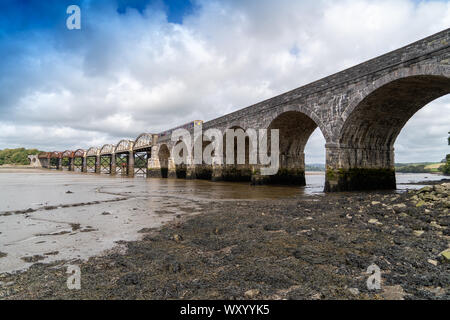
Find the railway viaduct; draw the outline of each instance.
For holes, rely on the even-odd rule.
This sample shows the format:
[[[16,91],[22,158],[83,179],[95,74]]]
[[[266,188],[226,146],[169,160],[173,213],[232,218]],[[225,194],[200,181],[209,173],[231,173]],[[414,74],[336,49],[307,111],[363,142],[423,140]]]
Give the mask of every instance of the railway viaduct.
[[[433,100],[450,93],[450,28],[441,32],[343,71],[278,96],[202,124],[204,130],[214,128],[224,132],[228,129],[239,128],[246,129],[279,129],[280,143],[280,169],[277,175],[263,178],[258,173],[258,167],[250,164],[213,166],[202,165],[176,166],[171,153],[175,143],[170,140],[170,131],[158,134],[142,134],[135,141],[122,140],[119,144],[85,150],[45,153],[39,156],[43,167],[48,167],[52,164],[61,170],[64,157],[69,170],[75,170],[78,157],[80,170],[87,173],[89,167],[93,167],[92,171],[100,173],[103,167],[107,173],[116,174],[120,165],[120,172],[132,177],[138,169],[148,177],[170,177],[241,181],[251,181],[258,183],[305,184],[304,148],[310,136],[316,128],[320,129],[326,141],[326,192],[378,189],[395,189],[394,143],[403,126],[416,112]],[[202,121],[195,121],[185,127],[191,130]],[[138,160],[141,164],[136,168],[135,164]],[[111,159],[102,163],[104,157]],[[93,164],[89,165],[89,159],[93,159]]]

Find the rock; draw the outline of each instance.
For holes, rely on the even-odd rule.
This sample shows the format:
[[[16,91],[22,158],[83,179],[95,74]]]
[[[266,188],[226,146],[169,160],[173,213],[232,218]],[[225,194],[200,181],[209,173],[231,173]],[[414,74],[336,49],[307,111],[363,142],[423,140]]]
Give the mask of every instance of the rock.
[[[438,264],[438,261],[430,259],[428,259],[427,262],[435,266],[439,265]]]
[[[416,204],[416,207],[421,207],[427,204],[425,201],[421,200]]]
[[[407,207],[405,203],[404,205],[403,203],[401,204],[397,204],[393,205],[393,208],[396,213],[399,213],[403,211],[402,209],[405,209]]]
[[[244,293],[245,297],[248,299],[254,299],[255,297],[259,295],[260,291],[257,289],[251,289],[253,290],[249,290]]]
[[[175,234],[174,236],[173,234],[173,239],[174,241],[179,242],[183,241],[183,237],[181,235]]]
[[[28,263],[34,263],[39,261],[45,259],[45,257],[40,255],[35,255],[31,256],[27,256],[20,258],[24,261]]]
[[[422,197],[423,200],[428,201],[439,201],[439,199],[434,193],[430,193],[428,194],[424,194]]]
[[[428,193],[433,191],[433,187],[431,186],[427,186],[423,188],[418,191],[418,194]]]
[[[112,213],[108,212],[103,212],[102,215],[109,215]]]
[[[126,285],[138,285],[140,282],[140,278],[139,274],[135,273],[130,273],[121,277],[118,281],[120,283]]]
[[[367,222],[371,224],[382,225],[382,223],[381,223],[376,219],[371,219]]]
[[[425,232],[426,231],[418,230],[414,230],[414,232],[413,232],[415,236],[419,237],[423,235]]]
[[[322,297],[323,296],[319,293],[314,294],[312,297],[311,295],[311,300],[320,300]]]
[[[359,293],[360,293],[358,288],[349,288],[350,293],[352,293],[354,295],[359,295]]]
[[[404,300],[405,293],[403,289],[400,285],[396,285],[394,286],[384,286],[383,288],[382,297],[387,300]]]
[[[277,231],[281,229],[282,228],[280,224],[274,223],[276,224],[268,224],[263,227],[265,231]]]
[[[450,248],[448,249],[447,249],[441,252],[440,255],[441,256],[443,257],[446,262],[449,262],[450,260]]]
[[[431,227],[433,227],[437,229],[442,229],[444,228],[435,222],[437,221],[432,221],[430,224]]]

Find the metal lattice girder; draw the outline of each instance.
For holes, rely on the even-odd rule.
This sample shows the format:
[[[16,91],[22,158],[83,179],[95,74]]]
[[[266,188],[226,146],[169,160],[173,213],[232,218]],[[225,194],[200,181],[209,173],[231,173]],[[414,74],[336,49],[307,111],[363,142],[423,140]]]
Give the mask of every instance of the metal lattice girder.
[[[97,156],[99,152],[99,148],[95,147],[93,147],[89,148],[86,152],[86,156],[88,157],[90,157],[93,156],[91,157]]]
[[[68,150],[67,150],[63,152],[61,157],[64,158],[73,158],[74,154],[74,151]]]
[[[139,176],[144,175],[142,176],[147,176],[148,158],[148,153],[146,152],[135,152],[134,155],[135,159],[134,166],[135,171],[135,175]]]
[[[54,151],[56,152],[52,152],[50,156],[50,158],[59,159],[62,157],[62,152]]]
[[[90,156],[86,158],[86,167],[88,172],[95,172],[96,161],[96,157]]]
[[[110,174],[111,172],[111,156],[107,155],[109,156],[101,156],[100,159],[100,169],[101,173],[105,173]]]
[[[86,151],[83,149],[79,149],[75,151],[73,156],[74,158],[78,157],[81,158],[85,156]]]
[[[73,162],[73,166],[75,171],[79,171],[80,172],[82,171],[83,163],[83,158],[79,157],[74,157]]]
[[[107,144],[103,146],[100,150],[100,155],[110,155],[114,153],[115,147],[115,146],[111,144]]]
[[[128,164],[128,154],[117,154],[115,155],[116,167],[116,173],[123,174],[127,174]]]
[[[130,140],[122,140],[116,145],[115,149],[115,153],[132,152],[133,148],[134,142]]]
[[[134,143],[133,149],[136,151],[138,150],[149,149],[154,145],[156,137],[156,135],[148,133],[143,133],[137,137]]]

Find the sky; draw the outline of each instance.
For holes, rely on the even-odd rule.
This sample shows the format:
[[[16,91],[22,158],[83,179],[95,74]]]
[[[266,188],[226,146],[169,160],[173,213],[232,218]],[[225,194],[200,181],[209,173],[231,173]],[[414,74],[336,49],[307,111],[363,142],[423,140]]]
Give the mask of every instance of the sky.
[[[1,0],[0,8],[0,149],[17,147],[36,148],[47,151],[83,148],[117,142],[123,138],[133,139],[143,132],[160,132],[193,120],[210,120],[306,84],[443,30],[450,26],[450,1],[382,0],[221,0],[141,0]],[[450,95],[432,102],[417,113],[403,129],[395,144],[397,162],[441,161],[450,150],[446,143],[450,125]],[[316,130],[308,143],[305,152],[307,163],[325,163],[325,142],[320,130]],[[67,7],[73,3],[81,7],[81,30],[67,30]]]

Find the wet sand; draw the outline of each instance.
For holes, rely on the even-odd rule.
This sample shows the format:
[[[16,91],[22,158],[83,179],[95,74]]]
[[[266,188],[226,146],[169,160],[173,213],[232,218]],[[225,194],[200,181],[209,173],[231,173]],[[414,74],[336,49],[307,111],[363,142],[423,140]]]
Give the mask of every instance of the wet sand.
[[[46,203],[36,203],[28,213],[13,213],[10,209],[27,208],[29,202],[10,199],[0,211],[0,251],[6,254],[0,261],[4,271],[29,267],[26,271],[0,274],[0,297],[10,299],[75,299],[79,298],[110,299],[321,299],[382,299],[391,298],[418,299],[449,299],[449,265],[439,260],[439,253],[449,246],[449,210],[440,204],[419,207],[411,200],[412,194],[392,192],[355,193],[326,195],[297,188],[273,187],[250,187],[245,184],[214,183],[197,181],[126,179],[58,172],[37,172],[45,181]],[[374,262],[382,269],[382,291],[368,291],[366,268]],[[79,264],[82,274],[82,290],[67,290],[67,264]],[[73,206],[77,196],[88,204]],[[46,210],[45,206],[58,207]],[[424,231],[418,237],[417,230]],[[398,205],[402,210],[393,209]]]
[[[0,273],[26,269],[34,262],[50,262],[59,260],[84,259],[94,256],[114,247],[118,241],[138,240],[143,236],[137,232],[144,227],[153,228],[183,216],[199,213],[199,204],[211,201],[232,201],[239,198],[256,199],[271,199],[302,194],[303,190],[281,187],[264,187],[250,188],[247,184],[213,183],[205,181],[192,181],[157,179],[146,180],[138,178],[132,179],[101,175],[26,169],[0,169],[2,192],[0,196],[0,251],[7,255],[0,260]]]

